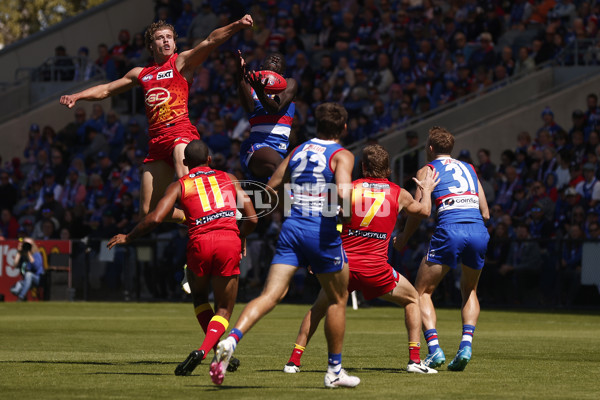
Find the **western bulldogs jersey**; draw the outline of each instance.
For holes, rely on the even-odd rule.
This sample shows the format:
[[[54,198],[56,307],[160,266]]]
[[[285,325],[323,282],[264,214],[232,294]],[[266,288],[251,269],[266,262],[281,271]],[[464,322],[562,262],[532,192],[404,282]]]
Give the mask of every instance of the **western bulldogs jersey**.
[[[396,223],[399,207],[398,199],[402,188],[386,179],[366,178],[353,181],[352,204],[352,214],[350,223],[343,226],[342,235],[343,246],[349,258],[356,256],[367,265],[372,266],[386,265],[388,257],[388,247],[391,235]]]
[[[438,225],[448,223],[483,222],[479,206],[479,192],[477,175],[472,165],[449,157],[441,157],[427,164],[435,171],[439,172],[440,183],[437,185],[432,194],[432,199],[437,208],[437,213]]]
[[[315,223],[321,225],[325,224],[329,228],[335,229],[337,214],[337,201],[331,202],[332,198],[337,200],[337,191],[334,182],[334,174],[331,168],[331,161],[334,155],[344,147],[334,141],[324,140],[315,138],[297,147],[292,154],[289,162],[291,186],[291,194],[293,199],[290,212],[290,218],[301,221],[305,224]]]
[[[259,142],[268,144],[284,156],[287,151],[292,122],[295,112],[295,103],[290,103],[288,107],[277,114],[271,114],[267,112],[258,98],[255,91],[252,88],[252,94],[254,101],[254,110],[249,116],[249,120],[251,127],[250,140],[255,143]],[[275,95],[266,95],[270,97]]]
[[[160,65],[153,63],[145,67],[138,76],[138,80],[143,89],[145,100],[145,108],[147,117],[149,124],[149,133],[150,137],[158,136],[160,128],[178,123],[186,123],[191,125],[188,115],[188,101],[190,84],[178,71],[175,64],[178,54],[173,54],[166,62]]]
[[[208,167],[196,167],[179,180],[182,192],[180,204],[185,214],[190,238],[218,229],[230,230],[240,234],[236,221],[236,207],[237,193],[233,183],[225,172],[213,170]]]

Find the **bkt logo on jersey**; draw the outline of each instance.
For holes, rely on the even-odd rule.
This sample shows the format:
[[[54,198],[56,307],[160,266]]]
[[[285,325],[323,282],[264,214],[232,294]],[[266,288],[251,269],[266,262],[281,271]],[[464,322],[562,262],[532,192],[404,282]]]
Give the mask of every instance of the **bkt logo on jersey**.
[[[170,92],[164,88],[157,87],[159,88],[153,88],[149,90],[146,94],[145,103],[150,107],[155,107],[163,104],[170,99]]]
[[[163,71],[158,73],[157,76],[157,80],[174,78],[173,77],[173,70],[166,70],[168,71]]]

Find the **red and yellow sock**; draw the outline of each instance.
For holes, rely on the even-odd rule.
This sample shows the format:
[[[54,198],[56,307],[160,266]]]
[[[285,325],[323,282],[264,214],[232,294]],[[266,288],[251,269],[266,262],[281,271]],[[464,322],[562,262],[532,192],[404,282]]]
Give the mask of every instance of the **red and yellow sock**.
[[[228,320],[221,316],[215,315],[211,320],[208,326],[205,338],[199,350],[204,350],[204,358],[206,358],[210,350],[214,348],[217,344],[219,340],[228,327],[229,323]]]
[[[295,344],[293,351],[288,362],[292,362],[297,366],[301,366],[300,361],[302,356],[305,349],[305,348],[306,347]]]
[[[420,343],[418,342],[409,342],[409,359],[414,362],[416,363],[420,363],[421,362],[420,355]]]
[[[205,303],[196,307],[195,310],[196,317],[200,325],[206,334],[208,327],[211,320],[215,315],[213,309],[209,303]]]

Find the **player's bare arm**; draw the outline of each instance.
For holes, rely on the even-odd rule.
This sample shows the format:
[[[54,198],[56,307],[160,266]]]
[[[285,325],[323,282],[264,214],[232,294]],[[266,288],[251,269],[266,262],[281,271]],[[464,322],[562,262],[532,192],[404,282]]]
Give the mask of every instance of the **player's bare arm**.
[[[239,236],[241,240],[241,255],[246,256],[246,237],[253,232],[258,222],[258,218],[255,210],[249,197],[242,188],[239,182],[233,174],[227,173],[232,182],[235,186],[238,204],[243,204],[242,211],[241,211],[245,218],[243,220],[239,229]]]
[[[274,194],[280,189],[283,184],[287,183],[290,179],[290,175],[288,169],[290,159],[294,151],[292,151],[279,165],[271,177],[267,184],[267,190]]]
[[[97,85],[74,94],[61,96],[60,100],[60,104],[66,105],[68,108],[72,108],[78,100],[87,100],[89,101],[102,100],[111,96],[119,94],[128,90],[129,90],[139,84],[137,79],[142,69],[141,67],[135,67],[124,76],[121,78],[105,84]]]
[[[485,194],[479,179],[477,179],[478,184],[478,188],[479,194],[478,192],[479,200],[479,206],[482,217],[485,222],[487,222],[490,218],[489,208]]]
[[[401,250],[405,246],[409,239],[414,233],[417,229],[420,223],[422,218],[409,215],[406,222],[402,235],[394,239],[394,249]],[[423,166],[417,173],[416,177],[418,181],[424,181],[432,169],[428,166]],[[424,194],[422,189],[418,187],[415,193],[414,200],[420,203],[423,198]],[[428,206],[431,207],[431,204]],[[429,202],[431,201],[429,198]]]
[[[193,73],[196,68],[205,61],[210,53],[216,48],[232,37],[236,33],[245,28],[253,27],[253,22],[252,18],[248,13],[244,17],[224,27],[218,28],[211,32],[209,36],[192,49],[180,53],[176,61],[176,67],[185,78],[190,82],[193,78]]]
[[[282,92],[278,94],[270,96],[264,92],[267,82],[267,78],[261,79],[253,70],[245,74],[244,79],[254,90],[259,100],[268,113],[275,114],[285,109],[286,109],[293,100],[297,91],[297,82],[292,78],[286,78],[287,85],[286,89]]]
[[[176,202],[181,198],[181,185],[179,181],[173,182],[175,183],[170,184],[165,193],[157,205],[155,209],[145,216],[132,230],[129,234],[119,234],[114,236],[109,242],[107,246],[110,249],[119,244],[126,244],[141,236],[146,235],[158,226],[167,216],[171,215]]]
[[[247,72],[246,67],[246,63],[240,51],[238,49],[238,62],[236,68],[236,80],[238,83],[238,96],[240,100],[240,103],[245,111],[246,112],[251,114],[254,110],[254,101],[252,97],[251,91],[251,87],[247,81],[246,83],[245,76]]]
[[[354,155],[349,151],[345,149],[342,149],[335,154],[331,160],[331,168],[333,169],[335,176],[335,182],[337,186],[337,191],[339,204],[342,205],[342,211],[344,211],[343,205],[349,205],[346,208],[345,217],[350,217],[352,193],[352,170],[354,166]]]

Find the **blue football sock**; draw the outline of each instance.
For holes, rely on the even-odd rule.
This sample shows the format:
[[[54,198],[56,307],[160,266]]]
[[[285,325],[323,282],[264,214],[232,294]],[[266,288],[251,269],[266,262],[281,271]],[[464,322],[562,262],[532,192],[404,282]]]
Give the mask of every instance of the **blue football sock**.
[[[440,349],[438,338],[437,330],[435,329],[430,329],[424,332],[424,334],[425,338],[427,342],[428,349],[428,353],[431,354],[435,352],[439,347]]]
[[[466,324],[467,325],[463,325],[462,338],[459,348],[461,351],[464,347],[469,346],[469,348],[472,344],[473,336],[475,328],[475,326]]]

